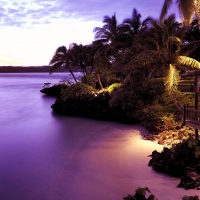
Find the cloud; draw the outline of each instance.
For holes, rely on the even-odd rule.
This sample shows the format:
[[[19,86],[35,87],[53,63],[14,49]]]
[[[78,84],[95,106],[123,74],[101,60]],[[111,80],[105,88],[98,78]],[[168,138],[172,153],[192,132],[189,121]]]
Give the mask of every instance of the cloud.
[[[87,21],[95,20],[98,21],[102,21],[105,15],[112,16],[115,12],[120,24],[124,18],[131,16],[133,8],[135,8],[143,15],[147,18],[147,13],[153,16],[158,15],[158,11],[161,7],[162,4],[157,2],[157,0],[146,1],[126,0],[121,1],[121,0],[112,1],[104,0],[47,0],[17,0],[19,1],[13,0],[1,0],[0,5],[0,14],[1,18],[0,25],[11,26],[30,26],[31,22],[34,24],[44,23],[44,21],[49,21],[57,19],[78,18]]]
[[[7,66],[16,62],[16,65],[37,65],[49,64],[48,63],[56,49],[60,46],[64,45],[69,48],[69,44],[74,42],[78,44],[90,44],[94,38],[93,28],[102,26],[103,17],[106,15],[111,17],[115,12],[119,24],[126,18],[131,17],[133,8],[136,8],[144,20],[147,16],[158,17],[162,6],[162,2],[157,0],[117,0],[113,1],[105,0],[0,0],[0,31],[1,35],[0,40],[0,65],[7,62]]]

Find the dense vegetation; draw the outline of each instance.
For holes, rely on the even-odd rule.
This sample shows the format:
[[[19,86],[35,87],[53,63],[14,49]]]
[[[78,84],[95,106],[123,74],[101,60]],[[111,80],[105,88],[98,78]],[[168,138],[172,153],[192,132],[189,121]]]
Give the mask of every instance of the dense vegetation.
[[[192,95],[183,94],[177,91],[178,83],[182,73],[192,69],[199,69],[200,67],[198,51],[200,42],[199,37],[198,18],[196,18],[187,26],[176,21],[173,14],[162,20],[158,21],[148,17],[142,21],[140,13],[135,9],[133,9],[132,17],[124,20],[121,24],[117,22],[117,18],[115,14],[111,17],[105,16],[103,20],[104,26],[94,28],[95,36],[95,40],[90,45],[85,45],[73,43],[67,48],[64,46],[59,46],[50,62],[51,69],[50,74],[59,68],[65,68],[72,74],[75,84],[77,81],[74,72],[78,68],[82,70],[83,74],[81,83],[76,84],[70,85],[71,89],[62,89],[61,93],[56,102],[52,107],[56,111],[63,114],[77,115],[122,121],[129,123],[140,123],[146,127],[150,132],[155,133],[167,128],[164,123],[166,117],[169,116],[175,121],[180,108],[183,104],[188,104],[192,105],[191,99],[193,99]],[[111,90],[112,85],[119,83],[115,88]],[[68,92],[70,92],[71,97],[69,98]]]
[[[15,66],[0,66],[0,73],[23,73],[38,72],[49,72],[50,68],[49,66],[29,66],[25,67],[19,66],[13,67]],[[57,72],[63,72],[67,70],[65,69],[59,68]]]
[[[192,6],[189,13],[185,12],[182,0],[176,2],[183,16],[183,23],[177,22],[174,14],[165,17],[167,9],[172,2],[166,0],[163,7],[159,21],[148,17],[142,21],[140,13],[135,9],[133,9],[132,17],[126,19],[119,25],[115,14],[110,17],[106,15],[103,20],[104,26],[94,28],[95,36],[95,40],[90,45],[85,45],[73,43],[67,49],[64,45],[58,48],[50,62],[51,69],[50,74],[61,67],[67,68],[74,78],[74,84],[68,84],[65,88],[61,88],[55,104],[52,105],[53,110],[61,114],[90,117],[106,120],[114,120],[129,123],[135,123],[143,125],[151,134],[157,134],[165,130],[180,129],[180,106],[186,105],[194,106],[194,93],[184,93],[177,90],[179,81],[184,73],[186,73],[190,70],[200,69],[200,58],[198,52],[200,48],[199,14],[199,9],[192,9],[196,6],[195,1],[188,1],[187,7]],[[195,146],[191,147],[191,139],[174,147],[166,156],[168,161],[170,161],[169,157],[175,158],[178,153],[182,154],[182,148],[188,146],[187,151],[189,158],[194,158],[198,154],[195,165],[199,165],[199,143],[194,140]],[[182,159],[179,164],[177,160],[172,160],[172,167],[168,166],[167,170],[171,173],[170,169],[181,169],[174,172],[171,175],[181,176],[177,173],[182,173],[189,166],[190,168],[193,163],[186,162]],[[166,166],[162,166],[162,154],[154,152],[152,155],[152,160],[150,164],[155,169],[162,168],[166,169]],[[82,70],[83,76],[80,83],[73,74],[77,67]],[[124,199],[138,199],[130,196]],[[197,16],[190,20],[194,13]],[[157,157],[156,164],[153,162]],[[164,153],[169,150],[164,149]],[[192,152],[190,148],[194,148]]]

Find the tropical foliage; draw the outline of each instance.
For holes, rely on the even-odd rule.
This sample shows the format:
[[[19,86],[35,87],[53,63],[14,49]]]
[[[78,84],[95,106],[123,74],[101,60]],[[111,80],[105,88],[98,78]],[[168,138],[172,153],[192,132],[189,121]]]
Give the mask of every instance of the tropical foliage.
[[[73,105],[80,108],[77,103],[73,104],[67,97],[69,92],[73,94],[79,98],[79,103],[84,106],[85,114],[91,115],[100,113],[102,118],[110,116],[112,119],[125,121],[131,123],[140,123],[153,133],[161,131],[164,126],[162,119],[165,116],[175,115],[182,104],[189,101],[186,95],[177,91],[181,73],[185,72],[192,69],[200,69],[198,50],[200,45],[199,38],[198,19],[194,19],[190,26],[185,26],[177,21],[174,14],[165,17],[168,9],[172,2],[166,0],[164,4],[160,20],[158,21],[149,17],[143,20],[141,14],[134,8],[130,18],[126,18],[119,24],[116,14],[103,17],[103,26],[94,28],[95,37],[93,43],[86,45],[72,43],[68,49],[64,46],[59,46],[50,62],[51,69],[50,73],[54,72],[57,68],[62,67],[66,68],[73,76],[76,83],[77,81],[74,74],[77,70],[82,71],[83,75],[81,83],[92,86],[94,92],[88,88],[82,93],[69,89],[62,91],[62,97],[58,102],[66,103],[65,99],[70,106],[66,107],[72,111]],[[179,7],[183,10],[183,1],[175,1]],[[190,20],[183,11],[185,21]],[[194,15],[194,6],[191,2],[191,10]],[[55,110],[61,110],[54,105]],[[94,111],[91,114],[91,107]],[[81,98],[85,102],[80,102]],[[100,104],[100,99],[104,102]],[[67,111],[61,111],[67,114]]]
[[[173,97],[176,102],[176,96],[175,91],[177,90],[178,82],[180,78],[179,73],[180,69],[184,69],[184,67],[188,67],[188,69],[195,68],[200,68],[200,63],[194,59],[188,57],[189,53],[197,47],[194,43],[189,43],[183,44],[182,42],[185,35],[185,31],[183,27],[179,26],[181,25],[175,21],[175,15],[172,14],[162,23],[156,21],[152,21],[152,26],[150,34],[146,35],[141,35],[135,40],[134,44],[142,49],[142,53],[138,54],[134,62],[150,69],[149,77],[158,70],[162,73],[160,75],[168,74],[165,77],[165,83],[166,89]],[[178,108],[177,102],[176,104]]]
[[[176,2],[180,15],[181,18],[183,22],[183,24],[188,25],[190,23],[191,23],[194,14],[199,22],[200,16],[200,1],[198,0],[176,0]],[[167,12],[172,4],[173,2],[173,0],[165,0],[164,2],[160,16],[160,21],[162,22],[166,16]]]

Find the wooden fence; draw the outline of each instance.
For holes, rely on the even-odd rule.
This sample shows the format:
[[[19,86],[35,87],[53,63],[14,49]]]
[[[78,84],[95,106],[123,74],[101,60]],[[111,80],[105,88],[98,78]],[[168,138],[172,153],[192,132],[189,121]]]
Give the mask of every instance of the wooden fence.
[[[182,124],[185,125],[190,126],[194,128],[195,130],[195,138],[197,139],[199,138],[198,134],[198,130],[200,130],[200,110],[197,110],[197,109],[185,106],[184,106],[180,108],[182,109],[181,110]]]
[[[196,110],[196,109],[185,106],[181,107],[181,115],[183,119],[183,123],[185,120],[189,120],[193,121],[198,122],[200,123],[200,110]]]

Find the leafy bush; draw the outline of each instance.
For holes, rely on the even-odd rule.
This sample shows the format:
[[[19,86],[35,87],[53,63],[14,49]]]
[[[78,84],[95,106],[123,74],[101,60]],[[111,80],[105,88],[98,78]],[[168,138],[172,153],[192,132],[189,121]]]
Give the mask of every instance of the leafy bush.
[[[79,96],[80,98],[80,96],[84,96],[93,95],[94,91],[94,88],[93,87],[86,84],[80,83],[76,83],[71,85],[65,89],[61,89],[61,98],[64,102],[65,101],[68,99],[75,99]]]
[[[138,117],[139,120],[141,125],[146,128],[149,132],[153,134],[157,134],[162,131],[164,130],[164,124],[162,120],[161,119],[162,116],[161,113],[152,111],[153,110],[146,109],[142,109],[144,110],[140,112],[137,117]]]
[[[120,83],[114,83],[107,88],[107,89],[109,93],[110,94],[116,91],[121,85]]]
[[[91,73],[87,74],[83,76],[82,75],[81,82],[82,83],[92,86],[94,89],[96,86],[96,75],[94,73]]]
[[[156,96],[161,95],[164,91],[163,79],[152,79],[144,82],[138,81],[133,80],[128,82],[127,84],[123,84],[116,90],[111,93],[111,99],[109,103],[111,109],[115,112],[117,117],[126,119],[131,122],[140,122],[150,131],[157,132],[161,130],[159,129],[158,131],[158,129],[160,125],[159,120],[160,122],[160,116],[156,113],[152,112],[148,108],[145,112],[145,109],[150,105],[157,104],[156,102],[155,104]]]
[[[165,90],[163,82],[163,79],[159,78],[142,81],[136,77],[128,80],[125,84],[115,83],[109,86],[103,93],[99,93],[91,86],[83,83],[79,83],[73,84],[64,89],[61,90],[61,96],[57,103],[60,101],[64,102],[65,106],[73,113],[73,109],[78,115],[78,108],[83,111],[83,106],[85,111],[81,113],[84,117],[89,115],[94,116],[94,113],[105,113],[105,111],[110,114],[105,117],[110,117],[110,120],[115,120],[127,123],[138,123],[145,127],[150,133],[156,134],[164,130],[169,130],[176,126],[176,117],[179,112],[176,108],[172,99]],[[192,97],[182,94],[184,93],[177,92],[177,97],[181,99],[181,102],[187,101],[185,97],[190,99]],[[86,82],[91,82],[88,80],[94,81],[94,74],[88,74],[85,78],[81,78]],[[74,100],[70,102],[68,100]]]

